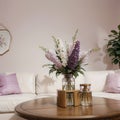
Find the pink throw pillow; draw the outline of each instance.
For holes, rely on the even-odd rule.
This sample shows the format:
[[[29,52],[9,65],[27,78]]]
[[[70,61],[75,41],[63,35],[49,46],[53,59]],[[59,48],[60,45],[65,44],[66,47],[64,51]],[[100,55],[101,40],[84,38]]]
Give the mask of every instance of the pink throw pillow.
[[[118,73],[111,73],[107,75],[106,79],[106,83],[104,89],[105,92],[116,93],[120,93],[120,74]]]
[[[16,74],[14,73],[15,74],[5,75],[0,75],[0,95],[4,95],[15,94],[21,93],[17,80]]]

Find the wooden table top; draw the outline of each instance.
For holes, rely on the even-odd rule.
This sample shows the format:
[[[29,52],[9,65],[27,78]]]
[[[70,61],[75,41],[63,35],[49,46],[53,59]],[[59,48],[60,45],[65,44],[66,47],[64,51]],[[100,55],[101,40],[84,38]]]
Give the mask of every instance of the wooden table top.
[[[73,107],[73,106],[65,108],[58,107],[56,104],[56,98],[50,97],[48,98],[42,98],[29,101],[22,103],[17,106],[16,106],[15,110],[18,115],[29,120],[95,120],[93,119],[100,120],[98,119],[103,120],[120,120],[120,101],[118,100],[109,99],[103,98],[93,97],[93,102],[92,106],[88,106],[88,107],[83,106]]]

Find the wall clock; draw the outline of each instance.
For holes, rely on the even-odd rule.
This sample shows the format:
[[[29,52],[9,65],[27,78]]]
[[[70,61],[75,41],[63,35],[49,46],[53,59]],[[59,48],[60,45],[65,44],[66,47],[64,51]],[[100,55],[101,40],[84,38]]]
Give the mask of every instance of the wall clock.
[[[11,36],[10,32],[6,29],[0,29],[0,55],[2,55],[6,53],[8,51],[9,51],[11,40]]]

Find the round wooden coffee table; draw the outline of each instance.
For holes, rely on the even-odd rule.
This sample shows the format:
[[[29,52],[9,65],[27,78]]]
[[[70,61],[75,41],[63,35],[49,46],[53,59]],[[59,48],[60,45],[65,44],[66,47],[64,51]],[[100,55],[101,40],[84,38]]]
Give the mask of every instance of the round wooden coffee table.
[[[99,98],[93,98],[93,105],[91,106],[86,107],[84,106],[72,107],[62,108],[57,106],[56,103],[56,98],[51,97],[49,98],[42,98],[29,101],[22,103],[17,106],[16,106],[15,110],[17,114],[18,115],[29,120],[96,120],[120,120],[120,101],[111,99]]]

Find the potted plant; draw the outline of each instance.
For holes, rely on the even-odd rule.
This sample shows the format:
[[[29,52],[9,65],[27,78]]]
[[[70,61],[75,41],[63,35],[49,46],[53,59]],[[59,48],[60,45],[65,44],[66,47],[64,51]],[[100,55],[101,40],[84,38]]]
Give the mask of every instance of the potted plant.
[[[118,65],[120,69],[120,25],[119,25],[117,26],[118,30],[111,30],[111,34],[108,35],[109,39],[108,43],[107,44],[107,51],[110,57],[111,57],[112,63]]]

